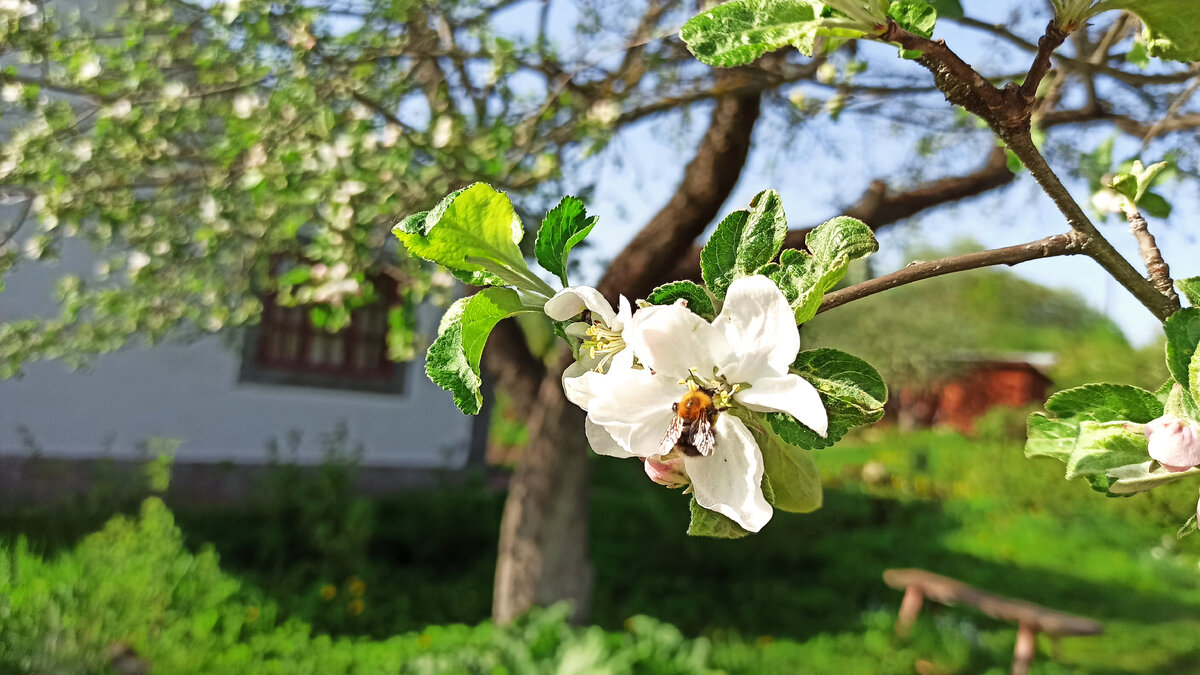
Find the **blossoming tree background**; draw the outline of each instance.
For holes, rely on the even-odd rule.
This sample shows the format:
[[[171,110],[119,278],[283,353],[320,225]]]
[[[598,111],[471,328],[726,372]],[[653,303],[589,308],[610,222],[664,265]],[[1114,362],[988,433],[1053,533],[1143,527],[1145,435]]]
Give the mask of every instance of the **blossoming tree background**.
[[[596,450],[656,457],[674,452],[634,451],[632,432],[661,441],[673,420],[665,402],[694,386],[717,397],[712,455],[666,458],[662,481],[693,483],[696,532],[729,535],[760,527],[766,507],[807,512],[821,503],[806,454],[877,416],[887,393],[871,367],[843,353],[792,349],[791,330],[817,313],[897,285],[955,271],[1061,255],[1089,256],[1167,326],[1173,386],[1150,398],[1130,388],[1093,389],[1055,400],[1032,422],[1030,449],[1067,460],[1070,471],[1109,491],[1183,477],[1149,463],[1143,426],[1164,415],[1192,421],[1193,310],[1181,305],[1148,232],[1165,207],[1152,185],[1167,174],[1113,165],[1112,149],[1070,153],[1052,144],[1059,132],[1100,125],[1141,141],[1148,166],[1160,159],[1154,142],[1193,131],[1198,123],[1189,107],[1194,71],[1158,60],[1195,61],[1196,12],[1188,2],[1061,2],[1044,36],[968,18],[958,2],[735,2],[700,14],[683,28],[683,39],[704,62],[732,69],[701,68],[672,36],[695,8],[650,1],[618,16],[583,3],[577,8],[582,38],[596,49],[572,60],[550,45],[546,18],[530,36],[507,36],[500,13],[509,4],[338,3],[137,4],[114,35],[54,13],[52,4],[16,3],[2,14],[5,53],[20,63],[2,74],[4,105],[33,116],[14,131],[0,158],[0,182],[23,214],[3,233],[2,269],[50,261],[64,237],[84,237],[111,256],[116,278],[61,281],[61,316],[6,324],[0,333],[6,375],[35,359],[87,357],[141,338],[156,340],[256,321],[263,288],[320,300],[313,319],[334,328],[365,295],[342,283],[332,303],[317,266],[343,263],[356,281],[379,269],[405,282],[414,300],[430,289],[430,268],[411,257],[381,257],[397,216],[408,216],[396,230],[410,253],[453,269],[470,284],[491,286],[455,306],[432,348],[431,372],[467,413],[479,411],[483,371],[527,408],[531,439],[509,494],[497,572],[495,616],[508,620],[531,606],[569,597],[585,612],[590,582],[586,521],[588,428]],[[793,137],[820,113],[886,120],[932,108],[946,133],[972,135],[976,162],[953,158],[937,179],[873,182],[844,218],[786,218],[777,194],[768,190],[722,219],[702,249],[697,243],[739,181],[757,125],[777,124]],[[574,170],[625,127],[657,114],[715,100],[702,138],[682,156],[678,190],[605,268],[583,315],[553,308],[570,270],[566,254],[585,237],[603,232],[578,201],[556,197],[588,186]],[[1028,170],[1070,227],[1029,243],[926,262],[841,290],[832,290],[850,263],[876,248],[873,231],[933,207],[1007,185]],[[1143,246],[1151,280],[1113,247],[1087,214],[1088,195],[1066,189],[1047,160],[1058,155],[1129,218]],[[948,46],[928,39],[939,18],[995,35],[1027,56],[1019,72],[976,72]],[[711,497],[702,468],[736,438],[760,451],[767,486],[752,465],[716,477],[749,476],[736,496]],[[672,318],[663,333],[723,331],[725,350],[683,340],[677,349],[693,359],[655,369],[661,343],[634,337],[619,351],[614,334],[645,335],[652,311]],[[548,313],[574,349],[539,358],[507,316]],[[648,377],[664,386],[645,422],[592,405],[639,393]],[[754,401],[776,379],[802,378],[819,394],[825,430],[811,398],[792,404]],[[792,313],[785,331],[775,297],[746,303],[767,314],[752,316],[728,296],[770,278]],[[859,58],[855,39],[895,44],[931,74],[897,70],[895,53]],[[391,329],[397,358],[413,353],[411,317],[396,315]],[[270,275],[272,260],[291,256],[314,262],[282,280]],[[741,336],[754,321],[770,323],[757,341],[735,339],[717,324],[724,316]],[[828,93],[819,100],[777,95],[806,82]],[[1183,181],[1195,171],[1186,146],[1172,158]],[[990,128],[978,130],[939,99],[944,95]],[[1051,18],[1040,6],[1022,8],[1043,25]],[[588,390],[563,371],[615,391]],[[769,334],[788,358],[761,349]],[[530,272],[531,257],[549,274]]]

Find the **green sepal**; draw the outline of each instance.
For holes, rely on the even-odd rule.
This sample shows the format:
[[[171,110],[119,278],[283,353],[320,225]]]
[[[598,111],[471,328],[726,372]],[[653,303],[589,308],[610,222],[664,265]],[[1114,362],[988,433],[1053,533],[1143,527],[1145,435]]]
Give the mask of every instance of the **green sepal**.
[[[645,300],[654,305],[667,305],[672,304],[681,299],[686,300],[688,309],[700,316],[711,321],[716,315],[712,301],[705,289],[699,285],[689,281],[678,281],[662,285],[654,289]]]
[[[787,231],[787,224],[780,196],[775,190],[766,190],[759,193],[752,199],[749,210],[735,211],[721,221],[701,251],[701,270],[704,281],[715,297],[723,299],[731,283],[736,279],[754,274],[774,259],[782,247]]]
[[[595,216],[588,217],[582,201],[572,196],[566,196],[546,214],[539,229],[535,243],[535,257],[542,267],[556,275],[562,282],[564,286],[568,286],[567,271],[569,254],[572,249],[586,238],[599,218]]]
[[[691,517],[687,533],[691,536],[699,536],[728,539],[737,539],[752,534],[725,515],[701,507],[693,496],[690,503],[690,511]]]
[[[1198,530],[1198,514],[1192,514],[1178,530],[1176,534],[1177,539],[1182,539],[1190,535]]]
[[[822,224],[808,233],[805,240],[808,251],[786,250],[780,255],[779,264],[765,267],[761,272],[773,280],[792,306],[797,324],[810,320],[815,315],[825,294],[843,278],[851,262],[864,257],[878,250],[878,244],[870,228],[863,221],[841,215]]]
[[[428,349],[426,361],[426,375],[438,386],[452,393],[456,407],[466,414],[477,414],[482,407],[480,360],[484,345],[491,331],[500,320],[531,309],[522,304],[517,293],[511,289],[491,287],[483,289],[475,294],[457,301],[448,309],[441,322],[438,336]]]

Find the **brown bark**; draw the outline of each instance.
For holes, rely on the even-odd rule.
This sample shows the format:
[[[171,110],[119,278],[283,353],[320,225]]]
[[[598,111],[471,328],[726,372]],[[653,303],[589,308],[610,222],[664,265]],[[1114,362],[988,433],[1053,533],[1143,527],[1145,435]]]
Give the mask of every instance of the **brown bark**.
[[[535,605],[546,605],[565,600],[573,603],[572,618],[578,621],[586,620],[592,583],[592,571],[588,547],[588,500],[587,443],[583,434],[584,412],[565,399],[558,374],[542,378],[529,418],[530,439],[511,482],[502,520],[493,601],[493,619],[499,623],[508,623]],[[569,356],[555,372],[559,373],[570,361]]]
[[[528,421],[530,440],[512,481],[502,520],[492,614],[498,624],[510,621],[532,607],[567,600],[573,602],[575,620],[586,619],[592,576],[588,550],[588,449],[583,432],[584,412],[565,399],[560,383],[561,371],[570,361],[568,356],[542,377],[535,397],[524,399],[532,411]],[[709,127],[673,198],[614,260],[599,287],[606,296],[643,297],[653,288],[664,261],[687,252],[692,242],[716,216],[737,181],[749,152],[751,134],[759,113],[760,94],[718,99]],[[487,364],[498,377],[498,385],[528,390],[529,377],[501,361],[510,354],[527,363],[527,350],[510,341],[490,345]]]
[[[599,290],[611,300],[621,293],[631,298],[643,298],[663,280],[663,272],[670,269],[669,262],[688,254],[694,241],[714,219],[739,178],[750,148],[751,133],[760,112],[761,93],[751,93],[719,99],[713,111],[712,120],[695,156],[686,167],[681,183],[670,200],[616,257],[598,286]]]

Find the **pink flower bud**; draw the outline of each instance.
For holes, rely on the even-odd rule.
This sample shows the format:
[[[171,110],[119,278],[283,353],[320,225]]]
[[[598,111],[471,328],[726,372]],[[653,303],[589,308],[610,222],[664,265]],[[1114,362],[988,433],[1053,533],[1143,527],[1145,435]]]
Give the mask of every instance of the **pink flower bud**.
[[[686,470],[683,453],[674,448],[669,453],[659,456],[653,456],[646,459],[644,463],[644,470],[651,480],[658,484],[673,488],[683,487],[691,483]]]
[[[1184,471],[1200,464],[1200,433],[1195,425],[1187,421],[1171,415],[1165,415],[1146,424],[1144,430],[1148,440],[1149,455],[1169,471],[1174,472]]]

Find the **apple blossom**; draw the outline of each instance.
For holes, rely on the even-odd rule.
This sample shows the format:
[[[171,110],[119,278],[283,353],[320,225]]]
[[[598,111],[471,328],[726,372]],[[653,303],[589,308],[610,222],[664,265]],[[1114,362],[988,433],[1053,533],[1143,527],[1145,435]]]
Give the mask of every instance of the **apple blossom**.
[[[578,361],[567,368],[563,379],[576,377],[593,370],[604,372],[615,369],[627,369],[633,365],[634,355],[621,335],[631,319],[632,313],[630,304],[624,296],[619,298],[618,309],[614,311],[598,290],[583,285],[561,289],[545,304],[544,311],[552,320],[565,321],[574,318],[587,309],[591,312],[591,322],[578,321],[567,326],[566,332],[583,340],[579,353]]]
[[[763,457],[750,429],[734,412],[780,412],[790,415],[824,437],[828,426],[827,413],[814,386],[789,370],[801,345],[792,310],[782,292],[767,277],[753,276],[735,280],[729,287],[722,311],[711,324],[681,304],[641,308],[624,327],[622,339],[644,367],[612,369],[606,374],[590,372],[563,381],[568,398],[588,412],[586,430],[591,447],[599,454],[646,459],[646,471],[656,482],[678,485],[687,481],[699,505],[729,517],[746,530],[758,532],[773,514],[762,492]],[[681,401],[699,390],[711,403],[711,446],[702,447],[680,433]]]
[[[1200,435],[1195,424],[1172,415],[1165,415],[1145,424],[1144,432],[1148,440],[1149,455],[1170,472],[1181,472],[1200,464]]]

